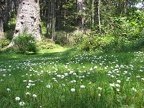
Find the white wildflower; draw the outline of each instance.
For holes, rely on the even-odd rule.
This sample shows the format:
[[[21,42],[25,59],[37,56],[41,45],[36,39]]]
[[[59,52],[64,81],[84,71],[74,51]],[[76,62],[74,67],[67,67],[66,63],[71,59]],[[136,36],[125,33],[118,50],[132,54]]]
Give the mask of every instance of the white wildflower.
[[[115,84],[116,87],[120,87],[120,85],[119,84]]]
[[[117,83],[121,83],[121,80],[117,80]]]
[[[140,78],[139,74],[137,77],[136,75],[136,78]]]
[[[80,88],[85,88],[85,86],[83,85],[81,85]]]
[[[10,88],[7,88],[7,91],[10,91]]]
[[[30,92],[26,92],[26,95],[30,95]]]
[[[19,102],[20,107],[21,106],[24,106],[25,104],[25,102]]]
[[[97,66],[94,66],[94,69],[97,69]]]
[[[23,82],[27,82],[27,80],[23,80]]]
[[[34,82],[32,85],[31,83],[31,86],[35,86]]]
[[[130,77],[127,77],[126,81],[129,81],[130,79]]]
[[[116,91],[119,92],[121,90],[117,88]]]
[[[101,87],[97,87],[99,88],[97,89],[101,91],[103,89]]]
[[[110,83],[110,86],[113,87],[116,85],[114,83]]]
[[[65,84],[62,84],[62,86],[65,86]]]
[[[20,97],[15,97],[15,100],[18,101],[20,100]]]
[[[65,76],[68,76],[68,73],[64,73]]]
[[[136,88],[133,87],[132,89],[135,93],[137,91]]]
[[[71,88],[71,92],[75,92],[75,88]]]
[[[90,71],[94,70],[92,69],[94,68],[90,68]]]
[[[3,74],[3,77],[7,76],[5,75],[7,74]]]
[[[100,97],[101,95],[99,92],[98,96]]]
[[[38,96],[35,94],[31,95],[35,98]]]
[[[30,80],[28,81],[31,83],[34,81]]]
[[[51,88],[51,85],[48,84],[47,86],[46,84],[46,88]]]
[[[77,82],[75,81],[77,80],[73,80],[69,82],[74,83]]]
[[[26,85],[26,88],[30,88],[29,84],[27,87]]]

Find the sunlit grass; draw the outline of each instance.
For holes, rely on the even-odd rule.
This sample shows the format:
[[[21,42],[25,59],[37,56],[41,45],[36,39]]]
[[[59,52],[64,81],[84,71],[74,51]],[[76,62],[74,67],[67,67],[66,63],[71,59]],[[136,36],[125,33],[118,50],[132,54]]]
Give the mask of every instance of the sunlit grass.
[[[69,49],[70,48],[66,48],[59,46],[58,47],[58,48],[51,49],[45,50],[40,50],[38,53],[40,54],[49,53],[62,52],[63,52]]]
[[[15,57],[8,56],[8,57],[0,55],[0,108],[17,108],[21,107],[30,108],[133,108],[143,108],[144,106],[144,52],[140,52],[114,53],[94,53],[78,52],[74,50],[60,49],[58,49],[49,51],[49,53],[42,52],[36,55],[15,55]]]

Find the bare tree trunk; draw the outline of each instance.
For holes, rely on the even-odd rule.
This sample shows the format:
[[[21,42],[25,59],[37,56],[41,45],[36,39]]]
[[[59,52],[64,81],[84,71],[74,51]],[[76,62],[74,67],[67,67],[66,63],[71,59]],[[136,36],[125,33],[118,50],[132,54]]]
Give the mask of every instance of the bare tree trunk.
[[[62,14],[61,16],[62,11],[61,13],[62,7],[62,1],[60,0],[56,0],[56,27],[58,30],[62,28],[62,18],[61,20]]]
[[[39,0],[20,0],[19,2],[19,6],[17,16],[17,20],[14,34],[14,38],[18,36],[18,35],[24,33],[22,32],[26,32],[28,34],[32,34],[35,38],[36,40],[41,41],[40,26],[40,13]]]
[[[3,20],[1,16],[0,17],[0,39],[4,38],[3,25]]]
[[[78,29],[83,31],[84,30],[85,18],[85,11],[86,7],[85,4],[85,0],[77,0],[77,5],[78,19]]]
[[[98,27],[100,34],[101,32],[101,21],[100,10],[101,4],[101,0],[98,0]]]
[[[8,26],[8,23],[11,17],[12,9],[12,0],[5,0],[5,10],[4,8],[5,12],[4,14],[5,14],[4,22],[4,26],[7,30]]]
[[[94,20],[95,13],[94,0],[91,0],[91,29],[94,25],[95,19]]]
[[[0,7],[0,39],[4,38],[3,23],[3,19],[2,14],[3,13],[1,8],[3,7]]]
[[[6,28],[8,27],[9,15],[9,7],[8,3],[9,5],[8,1],[10,0],[5,0],[5,11],[6,15],[5,13],[6,16],[5,17],[4,24]]]
[[[14,4],[14,10],[17,15],[18,6],[18,2],[19,4],[18,0],[13,0]]]
[[[53,42],[55,38],[55,7],[54,0],[52,0],[51,8],[53,9],[51,9],[52,13],[52,25],[51,38]]]
[[[46,29],[47,27],[46,36],[48,38],[50,38],[51,25],[51,14],[50,16],[51,10],[51,1],[50,0],[46,3],[48,3],[47,6],[48,4],[47,15],[47,24]]]

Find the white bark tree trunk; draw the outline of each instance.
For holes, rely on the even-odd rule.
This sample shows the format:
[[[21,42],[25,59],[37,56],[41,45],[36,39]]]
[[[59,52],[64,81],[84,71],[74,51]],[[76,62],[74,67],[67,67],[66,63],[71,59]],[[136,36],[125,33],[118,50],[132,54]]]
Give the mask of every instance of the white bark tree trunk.
[[[4,38],[4,37],[3,24],[2,11],[1,9],[0,11],[0,39]]]
[[[16,28],[15,26],[14,38],[18,36],[18,35],[23,33],[26,32],[28,34],[32,34],[35,38],[36,40],[41,41],[40,26],[40,13],[39,0],[20,0],[19,5],[17,17]]]

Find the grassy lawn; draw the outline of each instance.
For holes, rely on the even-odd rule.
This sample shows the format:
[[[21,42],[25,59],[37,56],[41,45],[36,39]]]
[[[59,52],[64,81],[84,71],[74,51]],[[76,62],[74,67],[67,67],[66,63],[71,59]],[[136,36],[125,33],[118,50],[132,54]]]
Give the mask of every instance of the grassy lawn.
[[[68,49],[59,49],[59,51],[55,50],[52,50],[47,53],[43,51],[35,55],[0,54],[0,108],[21,108],[19,107],[28,108],[144,108],[144,52],[140,51],[135,52],[115,53],[96,53],[78,52],[74,50]]]

